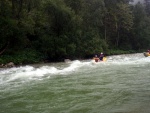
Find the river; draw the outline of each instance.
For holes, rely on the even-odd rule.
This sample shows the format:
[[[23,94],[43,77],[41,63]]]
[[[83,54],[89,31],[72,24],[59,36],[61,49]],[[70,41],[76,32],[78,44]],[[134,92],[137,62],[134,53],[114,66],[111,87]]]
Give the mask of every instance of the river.
[[[71,62],[65,63],[56,63],[40,64],[30,65],[5,69],[0,69],[0,113],[150,113],[150,57],[144,57],[142,53],[136,53],[138,54],[119,55],[113,56],[109,56],[106,62],[95,63],[90,60],[85,60],[81,61],[77,60]]]

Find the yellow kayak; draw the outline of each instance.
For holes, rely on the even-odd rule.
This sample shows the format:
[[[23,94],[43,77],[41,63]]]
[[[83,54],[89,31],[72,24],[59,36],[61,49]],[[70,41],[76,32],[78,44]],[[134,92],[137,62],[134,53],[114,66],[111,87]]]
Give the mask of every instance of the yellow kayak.
[[[92,59],[96,62],[102,62],[98,59],[100,58],[94,58]],[[102,61],[105,62],[107,60],[106,56],[105,58],[104,56]]]
[[[150,54],[147,52],[145,52],[143,53],[145,57],[146,57],[150,56]]]
[[[105,57],[103,57],[103,61],[106,61],[108,59]]]

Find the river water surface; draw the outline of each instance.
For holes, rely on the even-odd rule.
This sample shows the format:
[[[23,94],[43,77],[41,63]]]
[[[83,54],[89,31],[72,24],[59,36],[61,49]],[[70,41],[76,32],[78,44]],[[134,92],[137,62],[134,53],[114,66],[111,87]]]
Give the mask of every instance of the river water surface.
[[[78,60],[67,63],[52,63],[46,64],[30,65],[8,69],[0,69],[0,113],[150,113],[150,57],[144,57],[142,53],[137,54],[121,55],[113,56],[109,56],[107,62],[95,63],[89,60],[80,61]]]

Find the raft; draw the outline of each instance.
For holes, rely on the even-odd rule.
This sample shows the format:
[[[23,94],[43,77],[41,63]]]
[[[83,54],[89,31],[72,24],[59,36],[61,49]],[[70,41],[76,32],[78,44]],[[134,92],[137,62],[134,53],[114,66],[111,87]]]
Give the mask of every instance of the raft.
[[[150,56],[150,54],[147,52],[145,52],[143,53],[145,57],[146,57]]]
[[[105,57],[103,57],[103,61],[106,61],[108,59]]]
[[[100,58],[94,58],[92,59],[96,62],[104,62],[108,59],[105,57],[104,56],[102,61],[100,60],[98,59]]]

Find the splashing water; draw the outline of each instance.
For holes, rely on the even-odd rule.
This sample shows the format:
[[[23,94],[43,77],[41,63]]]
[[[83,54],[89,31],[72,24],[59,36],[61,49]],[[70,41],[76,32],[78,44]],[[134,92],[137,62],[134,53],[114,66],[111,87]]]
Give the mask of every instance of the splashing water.
[[[105,66],[107,68],[106,66],[111,65],[141,65],[150,62],[150,58],[148,57],[143,57],[143,55],[141,54],[130,54],[128,55],[123,55],[113,56],[109,56],[107,62],[102,62],[96,63],[90,60],[78,61],[80,60],[72,61],[71,63],[67,63],[61,68],[58,66],[55,67],[50,64],[42,64],[46,66],[43,66],[35,68],[34,66],[26,66],[14,68],[1,70],[0,73],[0,84],[3,84],[7,82],[14,81],[18,79],[24,79],[22,80],[29,79],[27,80],[38,79],[39,77],[40,81],[42,77],[46,76],[51,77],[49,76],[60,75],[68,75],[72,73],[76,73],[82,69],[80,68],[86,68],[85,71],[91,69],[92,69],[95,67],[103,67]]]
[[[85,60],[81,61],[77,60],[67,63],[55,63],[30,65],[24,66],[5,69],[0,69],[0,100],[2,104],[0,108],[3,113],[9,112],[13,113],[28,112],[32,113],[49,112],[54,113],[52,112],[77,113],[75,112],[82,113],[84,112],[89,113],[99,113],[101,110],[101,113],[143,113],[149,113],[150,98],[150,61],[150,57],[144,57],[142,53],[133,54],[112,56],[107,57],[107,62],[100,62],[96,63],[91,60]]]

